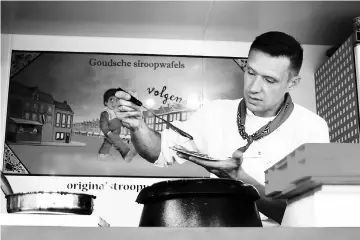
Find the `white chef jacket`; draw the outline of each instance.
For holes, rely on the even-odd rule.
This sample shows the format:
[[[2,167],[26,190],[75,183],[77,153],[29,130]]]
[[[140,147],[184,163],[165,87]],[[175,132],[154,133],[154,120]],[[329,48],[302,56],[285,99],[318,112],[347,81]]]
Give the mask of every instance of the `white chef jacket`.
[[[181,145],[191,151],[198,151],[219,160],[224,160],[231,156],[240,147],[245,146],[247,142],[240,135],[238,131],[237,120],[237,111],[239,103],[242,99],[237,100],[214,100],[205,105],[197,111],[186,122],[173,122],[176,126],[192,135],[194,140],[190,141],[172,130],[168,129],[164,130],[161,134],[161,152],[159,157],[154,164],[159,167],[166,167],[172,165],[175,161],[181,164],[187,161],[179,158],[173,150],[169,149],[170,146]],[[324,119],[307,109],[295,103],[294,108],[290,116],[280,127],[270,134],[259,140],[253,142],[243,155],[243,160],[242,167],[245,172],[260,183],[265,185],[265,175],[264,171],[285,157],[302,144],[307,143],[329,143],[329,132],[327,123]],[[245,126],[246,132],[250,135],[275,118],[273,117],[257,117],[251,111],[247,110]],[[212,173],[210,177],[215,177]]]

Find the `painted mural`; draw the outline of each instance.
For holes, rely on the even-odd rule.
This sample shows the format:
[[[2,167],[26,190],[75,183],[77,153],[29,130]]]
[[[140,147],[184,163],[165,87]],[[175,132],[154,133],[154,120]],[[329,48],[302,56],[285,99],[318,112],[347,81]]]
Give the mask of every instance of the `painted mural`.
[[[192,177],[209,176],[205,170],[193,164],[187,163],[164,169],[158,168],[147,162],[137,154],[131,162],[125,162],[120,149],[133,149],[128,130],[120,125],[112,130],[117,139],[116,143],[109,141],[105,134],[103,114],[107,111],[107,121],[112,119],[109,105],[112,100],[111,89],[121,88],[135,94],[145,105],[159,116],[169,121],[185,121],[206,102],[217,99],[234,99],[242,97],[243,83],[243,70],[247,59],[189,57],[142,55],[123,55],[55,52],[35,52],[13,51],[12,56],[8,98],[7,118],[5,138],[4,171],[10,173],[46,175],[107,176],[151,176],[158,177],[171,176]],[[144,119],[150,128],[160,132],[168,126],[153,116],[150,112],[144,109]]]

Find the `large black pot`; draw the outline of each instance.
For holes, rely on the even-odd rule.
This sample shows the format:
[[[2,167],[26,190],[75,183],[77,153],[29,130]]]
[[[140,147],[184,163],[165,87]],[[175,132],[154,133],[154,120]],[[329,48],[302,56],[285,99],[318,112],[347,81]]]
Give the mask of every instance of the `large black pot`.
[[[144,205],[139,225],[141,227],[262,227],[260,216],[255,203],[261,197],[253,186],[242,183],[244,182],[227,179],[211,178],[209,179],[185,179],[159,182],[142,189],[138,195],[136,202]]]

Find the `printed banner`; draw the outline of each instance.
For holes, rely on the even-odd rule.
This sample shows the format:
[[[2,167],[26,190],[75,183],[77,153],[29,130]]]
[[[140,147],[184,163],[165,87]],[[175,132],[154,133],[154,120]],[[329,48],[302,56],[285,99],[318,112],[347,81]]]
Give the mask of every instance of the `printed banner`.
[[[132,92],[145,106],[153,111],[159,116],[171,122],[176,120],[185,121],[207,101],[218,99],[232,99],[241,98],[243,93],[243,69],[246,59],[188,57],[136,55],[122,55],[54,52],[32,52],[14,51],[12,55],[11,76],[9,86],[4,163],[4,172],[43,175],[112,176],[165,176],[177,177],[184,176],[201,177],[210,175],[202,168],[192,163],[178,164],[168,168],[157,168],[137,155],[128,163],[124,161],[123,152],[132,147],[129,130],[123,127],[111,109],[114,94],[107,90],[119,88]],[[144,118],[149,127],[160,132],[168,126],[156,118],[144,108]],[[111,143],[105,135],[110,132],[118,138]]]

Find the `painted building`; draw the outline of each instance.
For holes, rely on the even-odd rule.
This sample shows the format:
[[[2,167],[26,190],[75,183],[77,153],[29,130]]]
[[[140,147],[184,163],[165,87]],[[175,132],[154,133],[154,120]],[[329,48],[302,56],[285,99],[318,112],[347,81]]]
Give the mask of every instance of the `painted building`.
[[[178,106],[169,107],[165,106],[163,106],[158,109],[153,111],[156,115],[170,122],[177,121],[186,121],[195,111],[196,110],[185,109],[187,108],[182,108]],[[161,131],[169,128],[167,124],[165,123],[160,119],[156,118],[153,114],[148,111],[147,111],[145,112],[144,113],[145,123],[152,129],[157,131]]]
[[[52,95],[41,91],[38,87],[28,87],[16,81],[10,81],[7,115],[6,140],[10,142],[42,142],[61,141],[66,142],[66,132],[71,132],[71,123],[74,114],[70,107],[67,103],[60,103],[54,100]],[[66,116],[70,116],[69,120],[65,120],[67,131],[59,131],[59,127],[55,127],[57,119],[56,120],[57,112]],[[64,132],[64,139],[62,140],[56,138],[56,132]],[[70,121],[70,129],[68,126],[68,121]]]
[[[73,133],[79,135],[89,136],[104,137],[104,133],[101,131],[100,126],[100,121],[101,120],[97,119],[96,120],[73,123]],[[123,127],[121,127],[120,137],[124,140],[129,140],[130,138],[130,132],[127,128]]]
[[[60,142],[70,143],[71,139],[72,128],[73,116],[74,118],[74,113],[71,108],[67,103],[66,101],[62,102],[57,102],[59,101],[54,100],[55,108],[55,114],[54,112],[55,119],[53,141]]]
[[[94,136],[103,136],[103,134],[100,128],[100,126],[99,119],[93,119],[92,121],[88,121],[78,122],[72,124],[73,130],[72,132],[75,134],[81,135]]]

